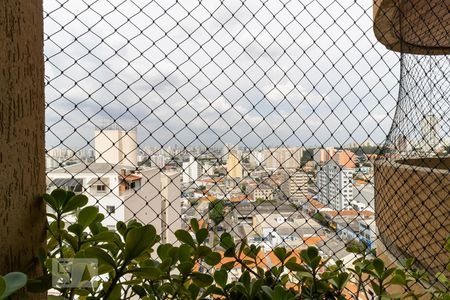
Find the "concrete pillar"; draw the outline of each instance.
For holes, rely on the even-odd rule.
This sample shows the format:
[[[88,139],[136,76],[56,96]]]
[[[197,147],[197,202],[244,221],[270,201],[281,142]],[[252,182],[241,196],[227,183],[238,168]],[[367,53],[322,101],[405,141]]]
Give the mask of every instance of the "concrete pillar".
[[[43,50],[43,21],[42,0],[0,0],[0,146],[0,275],[12,271],[23,271],[32,276],[36,275],[39,271],[34,257],[38,248],[44,244],[45,238],[45,209],[42,203],[37,199],[45,190],[44,125],[44,73]],[[41,299],[40,295],[32,295],[27,299]],[[24,294],[17,297],[24,298]]]

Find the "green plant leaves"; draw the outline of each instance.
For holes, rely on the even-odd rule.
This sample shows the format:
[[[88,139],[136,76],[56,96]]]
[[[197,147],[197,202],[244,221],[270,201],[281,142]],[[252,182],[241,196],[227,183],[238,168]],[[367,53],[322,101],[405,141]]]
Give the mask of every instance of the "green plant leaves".
[[[281,247],[278,247],[274,249],[273,250],[274,253],[281,262],[284,262],[287,257],[287,253],[286,249]]]
[[[213,266],[217,265],[221,260],[222,257],[220,253],[216,252],[210,252],[204,259],[204,260],[208,265]]]
[[[157,251],[158,257],[162,260],[163,260],[168,257],[169,251],[174,247],[170,244],[162,244],[158,246]],[[190,248],[192,248],[192,247],[188,245],[184,245]]]
[[[108,231],[102,231],[87,240],[89,242],[110,242],[115,241],[117,236],[116,233]]]
[[[213,277],[207,274],[198,272],[194,272],[191,274],[191,278],[195,284],[202,288],[206,287],[212,284],[214,280],[213,281]]]
[[[197,246],[189,232],[179,229],[181,230],[177,230],[175,233],[176,238],[181,242],[189,245],[193,247]]]
[[[346,273],[340,273],[338,276],[330,279],[331,282],[337,290],[342,291],[345,287],[350,279],[350,274]]]
[[[206,239],[208,235],[208,230],[204,228],[200,229],[195,233],[197,242],[199,245],[203,243]]]
[[[44,194],[43,196],[43,200],[55,211],[58,212],[60,208],[60,204],[53,196],[48,194]]]
[[[306,251],[308,255],[309,258],[312,259],[318,257],[319,251],[318,253],[318,249],[315,247],[308,247]]]
[[[386,292],[386,284],[407,285],[415,278],[423,279],[427,277],[425,272],[412,269],[413,261],[406,261],[407,271],[396,267],[387,269],[383,261],[378,258],[373,258],[363,245],[353,244],[348,247],[347,251],[358,254],[358,258],[353,262],[354,268],[346,268],[341,260],[332,265],[328,265],[328,260],[321,257],[316,247],[309,247],[299,252],[301,260],[292,256],[292,252],[280,247],[273,249],[273,253],[283,263],[269,268],[253,267],[262,248],[242,242],[236,245],[233,235],[225,232],[220,238],[220,245],[224,250],[223,255],[215,251],[205,243],[209,234],[209,230],[200,227],[196,219],[192,219],[190,223],[193,234],[185,230],[178,230],[174,233],[180,245],[162,244],[156,248],[157,255],[151,255],[159,238],[154,227],[150,225],[143,225],[135,220],[117,223],[117,233],[110,231],[100,223],[105,217],[98,213],[98,208],[91,206],[84,207],[88,202],[87,197],[58,189],[49,194],[44,195],[43,200],[57,212],[48,216],[54,220],[49,225],[48,230],[51,235],[48,240],[47,251],[40,250],[38,257],[44,268],[44,275],[39,278],[28,280],[28,291],[43,292],[51,288],[52,270],[48,255],[62,255],[72,258],[90,258],[99,260],[97,272],[101,285],[98,291],[77,288],[72,291],[81,299],[89,300],[104,296],[110,299],[120,299],[125,288],[144,300],[168,298],[175,299],[195,299],[202,297],[220,296],[230,299],[256,299],[267,300],[314,299],[344,299],[342,293],[351,278],[369,277],[367,282],[378,296],[389,298],[399,295],[391,295]],[[11,287],[4,277],[0,277],[0,300],[7,293],[23,286],[19,281]],[[63,213],[72,213],[79,209],[76,222],[67,226],[60,220]],[[240,280],[228,282],[228,271],[238,266],[242,267]],[[444,285],[450,284],[445,274],[438,274],[437,279]],[[229,261],[221,264],[221,269],[216,269],[223,257],[232,257]],[[89,281],[94,274],[83,273],[83,280]],[[298,287],[298,294],[289,288],[290,283]],[[62,239],[63,248],[59,250],[59,243]],[[109,290],[107,296],[105,290]]]
[[[65,213],[70,212],[75,210],[78,208],[85,206],[88,202],[88,198],[84,195],[78,194],[80,195],[75,195],[70,198],[62,207],[62,211],[60,212]]]
[[[56,189],[51,192],[51,197],[56,201],[57,205],[55,211],[59,211],[60,208],[63,207],[63,206],[68,199],[67,198],[67,193],[65,190],[61,189]]]
[[[2,277],[1,275],[0,278],[0,299],[5,299],[25,286],[27,282],[27,277],[24,273],[18,272],[11,272]]]
[[[142,268],[138,268],[130,270],[129,273],[136,275],[134,276],[139,276],[143,278],[151,280],[155,280],[159,279],[162,275],[163,274],[161,268],[157,267],[140,267]]]
[[[220,246],[224,248],[226,250],[230,249],[234,249],[235,247],[234,239],[232,237],[229,233],[223,233],[220,239]]]
[[[191,273],[192,270],[194,266],[195,265],[191,262],[183,262],[179,264],[178,267],[177,267],[181,274],[187,275],[187,274]]]
[[[191,226],[193,232],[196,233],[199,231],[199,224],[197,220],[198,219],[193,218],[190,222]]]
[[[80,210],[80,213],[79,211],[77,222],[83,226],[83,229],[89,226],[90,225],[96,220],[98,212],[98,208],[91,206],[87,206]]]
[[[378,278],[382,278],[383,274],[385,270],[385,266],[383,261],[381,259],[377,258],[375,258],[372,263],[372,265],[375,271],[378,276]]]
[[[156,231],[154,227],[150,225],[146,225],[141,227],[131,229],[126,236],[124,254],[124,261],[128,262],[142,254],[146,250],[152,245],[155,239],[156,235]]]
[[[85,249],[84,250],[86,259],[87,258],[95,258],[99,260],[99,263],[102,263],[112,267],[114,270],[116,267],[116,263],[112,257],[104,250],[98,247],[90,247]]]
[[[214,274],[214,279],[217,284],[221,287],[223,288],[226,286],[228,275],[226,270],[216,270]]]

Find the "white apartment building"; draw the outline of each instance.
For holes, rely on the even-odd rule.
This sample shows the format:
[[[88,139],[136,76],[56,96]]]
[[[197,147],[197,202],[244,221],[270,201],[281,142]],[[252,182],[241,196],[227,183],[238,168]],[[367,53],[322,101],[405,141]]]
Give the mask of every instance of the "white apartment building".
[[[163,173],[157,168],[149,168],[138,172],[131,168],[121,165],[114,166],[106,163],[92,163],[87,168],[85,164],[79,164],[57,169],[48,173],[48,193],[57,187],[86,195],[89,200],[88,205],[93,205],[99,207],[99,212],[106,216],[102,223],[111,230],[115,230],[115,224],[119,221],[127,221],[135,219],[145,224],[152,224],[161,236],[163,241],[176,242],[173,232],[181,228],[181,198],[180,173],[176,172]]]
[[[202,169],[200,165],[196,159],[192,156],[190,156],[188,162],[183,162],[182,166],[183,170],[182,178],[183,184],[186,184],[194,182],[201,176],[201,173]]]
[[[318,200],[325,205],[328,205],[337,210],[341,210],[350,205],[350,204],[353,199],[353,187],[352,183],[353,169],[344,168],[337,164],[334,160],[330,160],[325,165],[319,166],[317,174],[317,186],[319,191]]]
[[[99,207],[99,212],[106,216],[102,223],[111,230],[115,230],[116,221],[128,221],[134,218],[145,224],[152,224],[164,241],[176,241],[173,232],[181,228],[181,223],[173,219],[181,215],[181,199],[180,174],[175,172],[167,173],[160,172],[160,168],[147,168],[140,170],[136,170],[137,158],[137,138],[135,130],[128,132],[112,127],[96,131],[95,144],[96,161],[88,165],[82,163],[55,169],[47,174],[49,179],[47,186],[49,192],[57,187],[83,194],[87,196],[89,200],[88,204]]]
[[[211,176],[213,176],[214,175],[215,167],[212,163],[206,162],[202,165],[201,164],[202,169],[202,173],[200,174],[205,174]]]
[[[46,168],[47,170],[51,170],[59,167],[64,163],[72,159],[76,158],[73,151],[69,149],[63,148],[53,148],[49,150],[48,150],[46,154]]]
[[[308,176],[304,171],[298,170],[292,174],[290,175],[289,182],[289,187],[290,197],[291,201],[296,202],[301,202],[306,200],[307,198],[306,197],[308,193]]]
[[[264,155],[263,151],[259,151],[255,150],[254,151],[250,151],[249,156],[250,167],[256,168],[260,166],[264,160]]]
[[[140,188],[141,180],[140,174],[133,174],[130,169],[125,166],[119,165],[114,166],[106,163],[91,163],[87,168],[85,164],[78,164],[56,169],[47,174],[49,180],[47,187],[49,192],[58,187],[78,193],[82,193],[87,196],[89,200],[88,205],[98,206],[99,212],[105,215],[103,225],[111,229],[115,229],[116,222],[120,220],[125,221],[125,215],[124,202],[132,193]]]

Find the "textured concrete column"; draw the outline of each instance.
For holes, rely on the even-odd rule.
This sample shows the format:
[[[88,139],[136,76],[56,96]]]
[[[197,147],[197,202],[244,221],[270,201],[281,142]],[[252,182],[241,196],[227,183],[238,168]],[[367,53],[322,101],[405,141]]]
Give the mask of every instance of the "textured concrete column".
[[[414,257],[418,266],[432,274],[439,272],[446,272],[446,266],[448,262],[448,253],[444,248],[445,243],[450,234],[450,199],[449,195],[450,179],[450,158],[419,158],[395,161],[380,160],[375,163],[375,198],[376,223],[380,236],[386,247],[396,257]]]
[[[37,249],[43,244],[45,237],[45,208],[36,198],[45,191],[44,125],[44,74],[43,51],[43,23],[42,0],[0,0],[0,146],[0,274],[12,271],[25,271],[32,276],[39,272],[34,259]],[[42,298],[37,295],[27,299],[37,299]]]

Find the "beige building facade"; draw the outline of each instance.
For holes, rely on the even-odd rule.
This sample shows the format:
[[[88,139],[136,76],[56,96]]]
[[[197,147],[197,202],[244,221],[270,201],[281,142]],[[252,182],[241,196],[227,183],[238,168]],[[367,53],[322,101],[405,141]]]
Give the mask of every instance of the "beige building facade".
[[[240,155],[235,150],[231,150],[228,155],[226,169],[227,167],[227,176],[232,179],[238,179],[243,177],[243,170],[240,159]]]
[[[111,125],[112,126],[102,129],[95,129],[95,161],[98,163],[108,163],[114,165],[120,164],[127,166],[137,166],[137,154],[138,150],[137,137],[137,131],[135,130],[125,131],[117,126]]]
[[[145,224],[152,224],[161,238],[161,243],[175,243],[176,239],[174,232],[181,228],[181,177],[179,172],[172,172],[164,173],[155,168],[141,171],[142,177],[142,187],[124,201],[125,211],[125,220],[135,219]]]

